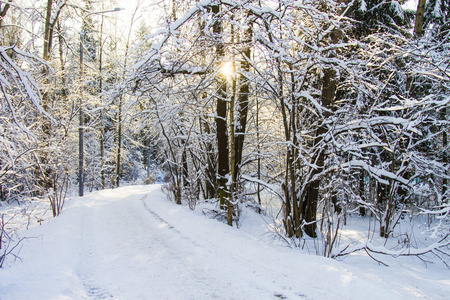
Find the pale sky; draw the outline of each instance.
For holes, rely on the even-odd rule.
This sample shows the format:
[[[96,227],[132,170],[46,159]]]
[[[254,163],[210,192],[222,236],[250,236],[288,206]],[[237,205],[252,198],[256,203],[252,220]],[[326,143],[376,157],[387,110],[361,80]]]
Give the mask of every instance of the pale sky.
[[[410,0],[408,1],[407,2],[407,3],[402,6],[405,8],[415,10],[417,9],[418,1],[419,0]]]
[[[118,24],[120,28],[118,29],[125,35],[127,35],[130,27],[131,25],[134,33],[143,22],[148,26],[152,28],[152,31],[160,27],[161,21],[161,6],[159,5],[163,1],[151,0],[119,0],[117,6],[126,9],[122,11],[117,14],[119,20]]]
[[[133,33],[143,21],[154,30],[158,28],[162,22],[161,17],[161,10],[165,2],[158,0],[116,0],[117,6],[126,9],[117,13],[119,28],[117,30],[122,33],[123,37],[127,35],[131,25]],[[418,0],[408,0],[402,7],[413,10],[417,9]],[[134,13],[134,21],[132,26],[131,21]],[[166,5],[170,6],[170,2]]]

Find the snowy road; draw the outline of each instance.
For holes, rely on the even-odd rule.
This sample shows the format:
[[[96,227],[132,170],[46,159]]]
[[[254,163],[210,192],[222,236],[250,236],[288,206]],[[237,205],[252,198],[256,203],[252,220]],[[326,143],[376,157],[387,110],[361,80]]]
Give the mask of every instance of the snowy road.
[[[417,287],[418,280],[384,280],[379,275],[359,270],[333,260],[300,254],[291,249],[267,245],[249,234],[194,214],[185,207],[175,205],[165,200],[159,186],[137,186],[97,192],[71,202],[61,216],[50,222],[26,232],[27,236],[39,236],[25,243],[21,255],[23,261],[0,271],[0,300],[17,299],[363,299],[445,299],[449,291],[446,285],[430,286],[429,290]]]
[[[262,261],[256,263],[243,257],[241,253],[223,245],[230,241],[210,241],[209,237],[215,231],[205,232],[205,228],[200,230],[204,236],[195,233],[197,225],[180,223],[176,227],[164,218],[170,219],[171,209],[178,219],[183,216],[177,213],[178,208],[169,203],[156,203],[152,197],[158,197],[157,193],[141,195],[132,194],[127,196],[119,195],[112,191],[108,199],[97,199],[91,209],[85,211],[83,218],[83,244],[86,248],[80,260],[80,275],[87,288],[87,294],[91,296],[108,297],[112,296],[124,299],[243,299],[249,296],[254,299],[285,297],[283,291],[289,286],[281,287],[274,284],[276,277],[284,275],[267,268]],[[292,286],[298,286],[299,282],[291,281]],[[296,296],[304,296],[299,290]],[[273,277],[274,280],[265,280]]]

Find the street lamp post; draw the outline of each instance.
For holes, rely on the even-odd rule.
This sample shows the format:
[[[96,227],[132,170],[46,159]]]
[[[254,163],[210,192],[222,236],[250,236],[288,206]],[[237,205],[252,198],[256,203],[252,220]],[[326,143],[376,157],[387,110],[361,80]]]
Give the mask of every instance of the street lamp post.
[[[84,151],[84,132],[83,127],[84,127],[82,106],[83,102],[83,87],[81,90],[81,95],[79,101],[79,168],[78,172],[79,192],[80,197],[84,195],[84,186],[83,173]],[[112,12],[116,12],[125,9],[121,8],[114,8],[116,9],[94,12],[89,13],[82,18],[82,28],[80,31],[80,42],[79,46],[80,66],[80,81],[83,82],[83,34],[82,29],[83,31],[83,25],[86,18],[91,15],[98,14],[102,14]]]

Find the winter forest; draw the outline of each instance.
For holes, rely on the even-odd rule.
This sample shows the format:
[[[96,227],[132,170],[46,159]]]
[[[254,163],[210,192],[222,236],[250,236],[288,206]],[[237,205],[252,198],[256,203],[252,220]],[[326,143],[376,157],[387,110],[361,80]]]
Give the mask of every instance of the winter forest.
[[[267,214],[267,203],[275,206],[271,226],[273,236],[292,247],[309,247],[311,254],[339,259],[357,252],[369,256],[415,256],[426,261],[433,259],[450,267],[450,177],[448,136],[450,128],[450,0],[420,0],[414,9],[407,9],[402,0],[166,0],[110,1],[82,0],[0,0],[0,268],[8,256],[13,256],[20,243],[10,222],[14,217],[6,209],[16,205],[24,215],[35,201],[45,202],[55,218],[61,213],[68,198],[125,185],[161,183],[167,199],[234,227],[240,228],[242,210],[250,208],[259,214]],[[345,237],[345,227],[352,218],[364,219],[365,240],[354,242]]]

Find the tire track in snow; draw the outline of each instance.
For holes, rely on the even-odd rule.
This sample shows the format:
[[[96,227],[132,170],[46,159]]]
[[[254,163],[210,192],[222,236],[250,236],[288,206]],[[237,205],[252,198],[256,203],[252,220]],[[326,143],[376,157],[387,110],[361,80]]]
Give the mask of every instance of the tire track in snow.
[[[92,210],[85,210],[83,214],[82,227],[82,241],[83,241],[81,253],[79,269],[77,273],[83,286],[87,299],[97,300],[108,299],[113,298],[113,295],[106,289],[100,286],[95,280],[93,274],[95,273],[95,269],[93,269],[95,258],[94,260],[95,251],[94,247],[90,241],[92,241],[93,234],[92,233],[93,226],[92,225]]]
[[[204,256],[210,255],[211,256],[215,256],[219,259],[221,255],[219,253],[219,252],[223,253],[229,254],[226,249],[210,241],[206,238],[198,236],[202,243],[207,243],[202,245],[195,240],[181,232],[148,206],[146,201],[150,193],[140,198],[146,210],[150,214],[168,229],[182,239],[186,241],[195,248],[201,249],[205,252]],[[292,299],[292,297],[287,297],[285,291],[290,296],[294,295],[295,299],[312,299],[303,293],[292,291],[292,287],[284,286],[279,286],[277,291],[274,290],[271,296],[272,299]],[[238,265],[246,264],[251,269],[255,267],[260,268],[269,273],[279,273],[265,266],[262,266],[247,258],[237,255],[239,256],[232,256],[223,261],[228,264],[230,263]],[[266,286],[261,286],[255,281],[250,280],[249,282],[252,283],[252,288],[264,293],[269,291]],[[228,285],[228,289],[233,289],[234,282],[221,283],[225,286]],[[203,282],[211,282],[211,278],[203,277]],[[220,251],[216,252],[213,252],[213,248]],[[256,275],[256,271],[253,271],[253,275]],[[217,298],[221,298],[224,296],[220,296]],[[279,292],[280,289],[284,292]],[[268,294],[264,297],[270,296]],[[234,297],[229,299],[235,299]]]
[[[87,278],[84,279],[80,277],[82,281],[83,285],[89,299],[109,299],[114,297],[105,289],[100,287],[99,287],[95,281],[91,279]]]
[[[147,212],[148,212],[151,214],[158,220],[163,224],[167,226],[169,229],[173,229],[176,232],[181,235],[181,231],[180,233],[175,227],[171,225],[159,215],[148,207],[146,201],[145,203],[146,198],[147,200],[148,194],[139,199],[142,201],[142,202]]]
[[[159,203],[153,210],[151,206],[154,193],[121,193],[118,189],[115,194],[111,194],[88,205],[89,209],[85,216],[85,245],[83,250],[87,255],[80,273],[89,299],[179,299],[180,294],[185,299],[292,299],[312,299],[307,296],[291,288],[300,289],[303,284],[295,280],[279,280],[283,275],[259,262],[246,258],[236,249],[230,251],[223,243],[210,240],[209,236],[214,230],[202,236],[189,231],[189,227],[175,227],[181,225],[165,219]],[[89,276],[91,269],[93,274]]]

